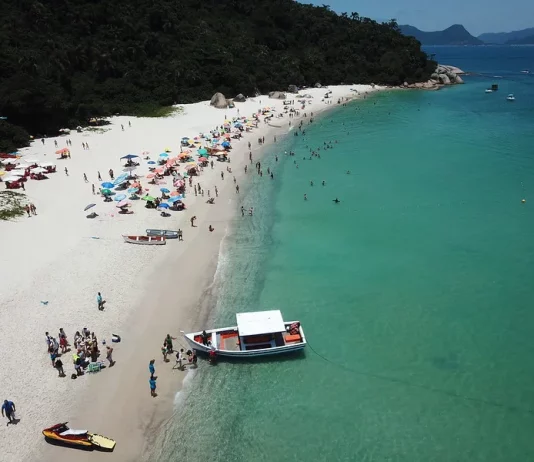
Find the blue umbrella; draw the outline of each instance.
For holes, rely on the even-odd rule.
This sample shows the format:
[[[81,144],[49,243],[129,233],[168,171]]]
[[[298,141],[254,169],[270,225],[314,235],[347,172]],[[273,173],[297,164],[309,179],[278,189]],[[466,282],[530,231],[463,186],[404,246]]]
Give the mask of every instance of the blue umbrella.
[[[113,182],[114,185],[118,185],[125,181],[128,177],[130,175],[126,173],[122,173],[124,174],[119,175]]]
[[[138,155],[129,154],[120,158],[121,160],[124,159],[131,159],[139,157]]]
[[[161,157],[169,157],[169,154],[165,153],[162,153],[158,156]]]
[[[137,188],[130,188],[126,191],[131,194],[132,194],[137,192]]]
[[[183,196],[179,195],[181,196],[175,196],[170,198],[167,202],[171,203],[171,204],[176,202],[179,201],[183,200]]]
[[[189,137],[183,137],[182,140],[186,140],[186,141],[190,139]]]
[[[114,184],[110,182],[105,182],[101,184],[102,188],[109,189],[111,189],[115,187],[115,184]]]
[[[165,203],[159,203],[161,204],[157,207],[162,208],[168,209],[170,207],[169,204]]]
[[[169,193],[170,191],[169,189],[165,188],[160,188],[160,191],[163,193]]]
[[[154,161],[149,161],[148,160],[147,164],[153,165],[157,163]]]
[[[225,147],[229,147],[231,146],[229,142],[226,141],[222,143],[222,146]]]
[[[120,202],[121,201],[125,199],[126,199],[126,195],[124,194],[119,194],[114,197],[114,201]]]

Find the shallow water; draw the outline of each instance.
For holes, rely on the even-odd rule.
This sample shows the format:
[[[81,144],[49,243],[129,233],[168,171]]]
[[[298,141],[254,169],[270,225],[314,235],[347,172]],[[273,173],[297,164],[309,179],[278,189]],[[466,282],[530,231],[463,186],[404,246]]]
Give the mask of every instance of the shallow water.
[[[531,433],[534,423],[532,307],[534,288],[530,282],[534,270],[533,211],[534,77],[518,73],[534,66],[534,47],[435,48],[439,61],[483,74],[465,78],[468,84],[436,92],[386,92],[336,110],[315,121],[304,137],[287,136],[263,161],[264,177],[255,177],[244,199],[244,207],[255,206],[254,217],[245,217],[224,244],[223,261],[216,280],[220,290],[213,321],[216,326],[233,324],[235,312],[279,308],[287,319],[300,319],[310,343],[305,353],[285,359],[240,363],[201,364],[197,373],[189,382],[171,424],[160,434],[153,460],[277,461],[480,461],[509,462],[531,460],[534,456]],[[330,139],[334,148],[320,151],[321,159],[302,159]],[[484,88],[498,81],[501,91],[485,95]],[[516,93],[516,103],[504,100],[508,92]],[[274,182],[265,174],[267,167],[275,170]],[[296,157],[283,156],[284,150],[295,150]]]

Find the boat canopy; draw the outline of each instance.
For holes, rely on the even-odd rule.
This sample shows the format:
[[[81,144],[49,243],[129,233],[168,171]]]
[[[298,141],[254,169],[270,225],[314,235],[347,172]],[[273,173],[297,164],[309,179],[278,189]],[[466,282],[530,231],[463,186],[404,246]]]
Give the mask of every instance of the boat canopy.
[[[243,313],[236,314],[238,331],[240,336],[248,336],[282,332],[286,331],[284,322],[280,310],[273,310],[271,311],[267,311]]]

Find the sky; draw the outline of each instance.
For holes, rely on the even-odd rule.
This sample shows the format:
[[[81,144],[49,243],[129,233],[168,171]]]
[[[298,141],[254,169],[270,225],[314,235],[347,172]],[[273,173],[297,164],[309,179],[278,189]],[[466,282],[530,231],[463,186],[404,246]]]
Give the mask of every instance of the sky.
[[[318,5],[328,4],[335,12],[356,12],[364,16],[380,21],[384,21],[394,18],[400,24],[408,24],[425,31],[442,30],[454,24],[463,24],[470,33],[476,36],[486,32],[506,32],[534,27],[534,0],[446,0],[435,2],[426,0],[322,0],[299,0],[303,3],[310,3]]]

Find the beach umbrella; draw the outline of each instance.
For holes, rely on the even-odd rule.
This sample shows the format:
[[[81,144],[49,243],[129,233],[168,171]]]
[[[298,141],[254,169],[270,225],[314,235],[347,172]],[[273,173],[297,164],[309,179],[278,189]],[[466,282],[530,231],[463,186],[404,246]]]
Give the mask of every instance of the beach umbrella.
[[[204,148],[202,148],[198,150],[198,154],[202,155],[206,155],[207,154],[207,150]]]
[[[131,194],[132,194],[137,192],[137,188],[130,188],[126,191]]]
[[[177,191],[174,191],[170,193],[171,198],[172,197],[178,196],[181,194]]]
[[[146,174],[146,178],[150,179],[155,177],[155,174],[153,173],[151,173],[147,175]]]
[[[31,169],[31,172],[33,173],[40,174],[38,173],[43,173],[47,172],[47,170],[41,167],[39,167]]]
[[[165,150],[165,152],[169,153],[170,151],[171,153],[171,149],[168,147],[166,147]]]
[[[171,197],[167,202],[172,204],[173,203],[184,200],[182,195],[178,195],[178,196]]]
[[[70,150],[67,148],[63,148],[55,152],[57,154],[62,154],[67,152]]]
[[[110,189],[114,188],[115,185],[113,183],[109,182],[105,182],[101,184],[102,188]]]
[[[166,188],[160,188],[160,190],[161,192],[166,194],[170,192],[170,190]]]
[[[111,195],[112,193],[113,192],[109,189],[102,189],[101,192],[103,195]]]
[[[114,201],[120,202],[124,200],[125,198],[126,200],[126,195],[124,194],[118,194],[118,196],[117,194],[115,198],[114,196]]]
[[[163,158],[169,157],[169,154],[165,153],[162,153],[158,156],[161,157],[165,157]]]
[[[231,146],[230,142],[226,141],[222,143],[222,146],[226,148],[232,147]]]
[[[10,176],[3,178],[3,181],[6,182],[15,182],[20,180],[20,177],[13,176]]]
[[[119,175],[113,182],[114,185],[118,185],[122,183],[127,180],[128,176],[128,174],[126,173],[122,173],[124,174]]]
[[[153,201],[151,202],[155,201],[155,198],[154,197],[147,194],[146,196],[142,197],[142,200],[149,201]]]
[[[156,164],[156,162],[154,161],[148,161],[147,164],[152,165]]]
[[[121,157],[120,160],[125,159],[129,159],[129,160],[140,157],[137,155],[132,154],[128,154],[128,155]]]
[[[201,162],[205,162],[209,160],[205,157],[200,157],[198,160]]]
[[[157,207],[162,208],[168,209],[169,207],[170,206],[166,203],[159,203],[161,204]]]
[[[97,205],[93,203],[88,205],[84,208],[84,211],[86,211],[90,209],[95,206]]]
[[[120,201],[117,205],[118,209],[119,208],[127,207],[131,205],[127,200],[124,200]]]

